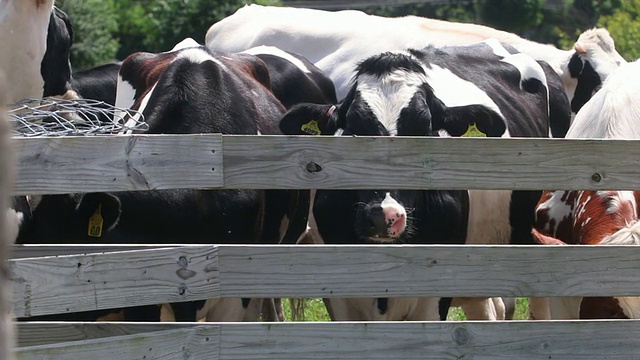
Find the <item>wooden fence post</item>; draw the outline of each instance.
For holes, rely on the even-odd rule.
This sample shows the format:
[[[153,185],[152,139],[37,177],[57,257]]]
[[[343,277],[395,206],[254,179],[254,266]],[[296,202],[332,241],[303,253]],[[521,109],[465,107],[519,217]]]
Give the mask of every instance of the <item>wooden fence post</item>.
[[[19,223],[10,224],[9,216],[13,222],[16,214],[8,210],[10,187],[12,183],[13,173],[13,155],[10,143],[10,130],[5,111],[5,107],[7,99],[7,89],[4,75],[0,73],[0,359],[5,359],[9,360],[14,359],[14,353],[13,326],[11,312],[11,285],[9,277],[9,270],[7,261],[10,256],[10,248],[16,237]]]

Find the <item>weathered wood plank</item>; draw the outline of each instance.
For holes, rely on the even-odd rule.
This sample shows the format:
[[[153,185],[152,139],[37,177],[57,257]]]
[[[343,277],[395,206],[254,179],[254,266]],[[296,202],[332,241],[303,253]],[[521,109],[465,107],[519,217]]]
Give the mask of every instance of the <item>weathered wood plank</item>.
[[[148,326],[135,324],[117,325],[118,331],[109,330],[112,324],[83,324],[82,329],[91,334],[89,338],[98,336],[101,331],[106,337],[91,340],[73,341],[51,345],[18,348],[19,359],[77,359],[81,358],[138,359],[150,349],[158,356],[161,349],[167,349],[174,358],[200,358],[225,360],[274,359],[461,359],[564,359],[637,359],[640,349],[640,323],[636,320],[626,321],[547,321],[543,322],[523,321],[495,322],[430,322],[276,323],[156,324],[157,332],[146,332]],[[32,326],[19,323],[19,334],[29,336]],[[132,335],[111,336],[120,333],[126,328]],[[50,330],[65,332],[64,324]],[[136,330],[139,325],[143,332]],[[78,328],[77,324],[68,326]]]
[[[76,244],[16,244],[11,247],[11,259],[20,259],[37,257],[56,256],[67,255],[111,252],[118,251],[136,250],[160,248],[199,246],[203,244],[192,245],[184,244],[158,244],[154,245],[140,244],[120,244],[116,245],[108,244],[84,244],[80,245]]]
[[[160,331],[123,336],[116,336],[108,338],[89,340],[77,342],[64,342],[50,345],[18,348],[16,352],[18,359],[134,359],[209,359],[218,360],[220,339],[218,326],[193,326],[188,328]]]
[[[316,297],[423,296],[575,296],[640,295],[640,283],[636,277],[640,247],[634,246],[464,246],[395,245],[345,246],[309,245],[305,246],[264,246],[260,247],[220,246],[219,251],[221,297]]]
[[[19,166],[15,194],[31,194],[183,188],[230,188],[293,189],[304,188],[351,189],[359,188],[434,189],[640,189],[640,170],[636,164],[640,153],[640,142],[628,140],[420,138],[238,136],[207,134],[203,135],[138,135],[89,137],[33,138],[16,139]],[[322,171],[310,173],[306,165],[312,162],[320,165]]]
[[[121,307],[214,298],[219,296],[217,250],[214,246],[195,247],[173,248],[93,254],[10,260],[11,275],[13,282],[13,311],[15,316],[20,317]]]
[[[640,169],[637,165],[640,154],[640,142],[625,140],[514,139],[445,138],[363,137],[259,137],[232,136],[223,138],[225,186],[231,188],[271,188],[378,189],[382,188],[407,189],[630,189],[640,189]],[[305,169],[312,162],[320,166],[322,171],[311,173]],[[599,174],[600,180],[596,182],[594,174]]]
[[[401,296],[570,296],[640,295],[640,284],[637,280],[637,260],[640,256],[640,247],[632,246],[412,246],[243,246],[224,245],[220,246],[159,249],[11,260],[14,283],[14,312],[18,317],[222,297],[358,297]]]
[[[11,283],[8,277],[8,266],[7,261],[10,256],[9,250],[17,235],[17,225],[10,220],[11,216],[6,215],[9,204],[9,197],[15,174],[14,165],[14,152],[10,137],[11,128],[7,119],[5,106],[9,98],[15,96],[8,87],[4,72],[0,70],[0,359],[11,360],[15,358],[13,353],[14,339],[10,314],[11,308],[11,299],[10,295]],[[18,49],[4,48],[4,51],[16,51]],[[4,66],[4,70],[10,69]],[[6,12],[3,16],[7,16]]]
[[[145,135],[74,137],[65,137],[15,138],[17,173],[14,194],[45,194],[102,191],[118,191],[181,188],[216,188],[223,185],[221,139],[220,135],[210,134],[208,135],[167,135],[155,136]]]
[[[161,323],[153,322],[147,323],[137,322],[133,323],[129,322],[17,322],[17,346],[22,347],[29,347],[66,342],[71,342],[134,334],[157,331],[172,330],[188,327],[192,327],[194,323],[171,323],[168,327],[166,322]]]

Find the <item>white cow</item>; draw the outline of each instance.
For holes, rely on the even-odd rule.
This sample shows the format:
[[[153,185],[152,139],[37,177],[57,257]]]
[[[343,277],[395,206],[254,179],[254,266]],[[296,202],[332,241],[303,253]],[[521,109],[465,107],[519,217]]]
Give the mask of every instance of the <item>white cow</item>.
[[[574,112],[587,101],[600,84],[583,84],[582,94],[575,94],[581,74],[586,79],[594,69],[601,82],[625,60],[615,50],[614,42],[605,29],[588,30],[581,35],[572,50],[561,50],[549,45],[526,40],[514,34],[475,24],[451,22],[412,16],[389,18],[370,15],[360,11],[349,10],[333,12],[310,9],[249,5],[239,9],[232,15],[212,25],[206,34],[205,43],[212,50],[238,52],[258,45],[270,45],[304,56],[322,70],[334,81],[339,99],[345,96],[354,73],[356,64],[368,57],[386,51],[397,51],[409,48],[422,48],[428,45],[440,46],[449,45],[467,45],[493,38],[513,46],[519,51],[527,54],[535,59],[547,61],[561,77]],[[579,97],[574,102],[574,94]]]
[[[0,49],[0,68],[5,74],[8,83],[8,102],[11,103],[26,98],[35,98],[42,97],[44,84],[44,80],[41,76],[41,64],[46,50],[48,27],[55,0],[0,0]]]

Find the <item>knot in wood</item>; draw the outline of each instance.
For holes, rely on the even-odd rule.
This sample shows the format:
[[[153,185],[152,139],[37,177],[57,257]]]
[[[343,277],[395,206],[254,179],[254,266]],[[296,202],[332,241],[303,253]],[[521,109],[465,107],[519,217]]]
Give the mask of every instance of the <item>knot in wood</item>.
[[[455,328],[452,335],[453,339],[457,345],[465,345],[471,342],[473,336],[470,331],[463,327],[459,327]]]
[[[187,290],[187,288],[185,284],[181,284],[178,288],[178,294],[182,296],[186,294]]]
[[[322,171],[322,167],[318,164],[312,161],[306,164],[306,171],[310,173],[316,173]]]
[[[188,261],[186,257],[184,256],[180,256],[178,259],[177,263],[182,267],[185,268],[188,266]]]
[[[599,183],[602,179],[602,175],[599,173],[594,173],[591,178],[593,182]]]

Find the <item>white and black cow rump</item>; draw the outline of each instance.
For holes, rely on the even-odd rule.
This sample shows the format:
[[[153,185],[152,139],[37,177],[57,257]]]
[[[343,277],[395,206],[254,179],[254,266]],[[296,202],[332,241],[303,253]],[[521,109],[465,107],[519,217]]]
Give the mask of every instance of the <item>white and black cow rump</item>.
[[[274,94],[282,103],[287,108],[300,103],[335,104],[337,101],[335,87],[331,79],[312,63],[302,56],[289,52],[284,51],[276,47],[270,46],[259,46],[242,52],[252,54],[264,61],[269,72],[271,88]]]
[[[307,133],[310,121],[315,120],[316,134],[330,135],[421,136],[467,136],[471,133],[492,137],[548,137],[550,100],[547,76],[542,66],[525,54],[510,54],[497,43],[483,43],[468,47],[429,48],[396,52],[388,52],[368,58],[358,65],[353,83],[346,97],[336,105],[301,104],[293,107],[279,123],[285,134],[302,135]],[[533,243],[530,233],[538,192],[486,191],[411,191],[386,189],[377,191],[338,191],[318,190],[310,223],[320,238],[310,242],[337,244],[399,243],[461,244],[466,243]],[[436,320],[446,316],[446,306],[438,309],[436,299],[330,299],[333,320]],[[569,107],[566,97],[560,97],[560,106]],[[486,299],[486,306],[494,306]]]
[[[173,190],[60,195],[44,196],[33,212],[33,225],[29,230],[29,241],[56,243],[181,243],[230,244],[270,242],[277,243],[280,238],[265,239],[264,229],[269,226],[279,229],[279,225],[264,225],[266,190],[205,190],[185,189]],[[157,54],[136,53],[126,59],[121,66],[118,99],[126,99],[144,115],[150,134],[168,133],[279,134],[278,122],[285,110],[283,106],[268,89],[268,73],[262,61],[249,54],[234,54],[214,55],[202,47]],[[208,320],[225,321],[239,321],[247,314],[248,299],[244,299],[241,310],[225,311],[214,310],[206,315]],[[155,307],[130,308],[124,315],[129,320],[157,320],[159,308]],[[205,301],[176,305],[176,319],[195,321],[197,311]],[[87,230],[90,217],[100,214],[103,223],[101,229],[92,233]]]
[[[606,29],[590,29],[581,34],[572,50],[562,50],[550,45],[533,42],[514,34],[477,24],[452,22],[413,16],[390,18],[371,15],[356,10],[330,11],[288,7],[266,6],[252,4],[240,8],[233,14],[212,25],[207,32],[205,39],[206,46],[213,50],[235,52],[262,45],[274,46],[303,56],[313,63],[330,77],[336,85],[338,99],[346,96],[357,64],[366,58],[387,51],[399,51],[409,48],[423,48],[430,45],[436,46],[467,45],[493,38],[503,43],[507,43],[536,59],[548,62],[561,79],[563,86],[575,112],[584,104],[599,87],[600,83],[625,60],[617,52],[613,41]]]
[[[119,72],[122,62],[111,62],[91,68],[73,72],[71,80],[71,89],[77,93],[81,98],[97,100],[113,106],[115,106],[118,77]]]

